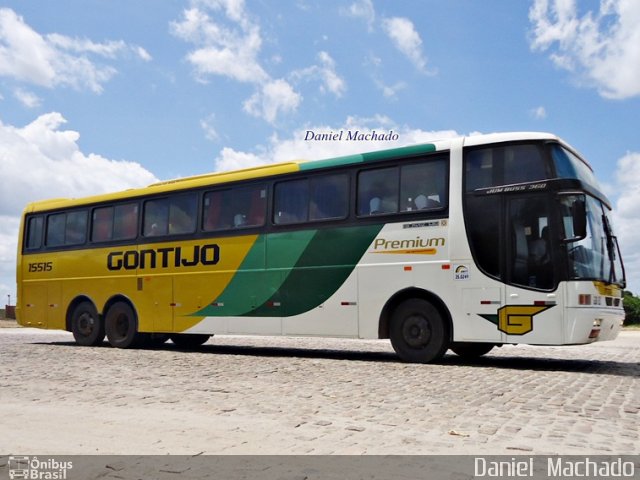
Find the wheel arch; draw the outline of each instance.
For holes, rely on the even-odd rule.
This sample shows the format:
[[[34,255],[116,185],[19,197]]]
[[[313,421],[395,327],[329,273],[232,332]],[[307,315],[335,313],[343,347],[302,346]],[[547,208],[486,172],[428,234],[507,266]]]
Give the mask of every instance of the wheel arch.
[[[66,311],[65,322],[65,330],[71,332],[72,330],[72,319],[73,313],[77,306],[84,302],[88,302],[91,303],[98,313],[101,318],[102,316],[98,310],[96,304],[90,296],[83,294],[75,297],[69,304]]]
[[[119,302],[123,302],[128,304],[132,309],[136,317],[136,322],[138,318],[138,313],[136,308],[133,302],[130,298],[125,295],[121,294],[115,294],[108,299],[105,304],[102,311],[102,315],[106,316],[109,309],[115,304]]]
[[[411,298],[419,298],[428,301],[435,306],[442,315],[446,322],[448,340],[452,342],[453,334],[453,327],[452,318],[449,310],[446,305],[439,296],[427,290],[415,287],[410,287],[397,292],[387,301],[382,310],[379,319],[379,329],[378,338],[383,339],[388,339],[390,334],[390,322],[394,311],[402,302]]]

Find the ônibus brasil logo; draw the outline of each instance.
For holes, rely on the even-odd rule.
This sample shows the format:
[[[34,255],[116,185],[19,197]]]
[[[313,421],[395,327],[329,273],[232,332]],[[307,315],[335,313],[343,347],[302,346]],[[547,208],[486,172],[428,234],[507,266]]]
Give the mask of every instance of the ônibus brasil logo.
[[[46,480],[64,480],[68,479],[67,472],[73,468],[72,461],[60,461],[52,458],[40,459],[36,456],[32,457],[26,456],[9,456],[8,466],[9,468],[9,476],[10,480],[19,479]]]

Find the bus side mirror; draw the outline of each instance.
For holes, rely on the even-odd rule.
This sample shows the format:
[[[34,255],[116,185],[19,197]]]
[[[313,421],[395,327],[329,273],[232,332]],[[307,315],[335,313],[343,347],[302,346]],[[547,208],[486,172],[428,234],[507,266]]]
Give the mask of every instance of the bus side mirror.
[[[587,234],[587,222],[586,199],[584,194],[566,194],[560,196],[560,206],[562,210],[563,223],[564,231],[562,241],[567,243],[579,241],[585,238]]]
[[[575,201],[572,207],[573,229],[574,236],[578,239],[582,239],[586,237],[587,234],[586,229],[587,225],[586,208],[584,197]]]

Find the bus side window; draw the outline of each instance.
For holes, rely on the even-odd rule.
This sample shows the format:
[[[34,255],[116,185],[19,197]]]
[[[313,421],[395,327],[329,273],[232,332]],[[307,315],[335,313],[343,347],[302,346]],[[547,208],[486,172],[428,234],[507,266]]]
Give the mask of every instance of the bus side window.
[[[401,211],[440,209],[446,206],[447,201],[446,194],[447,189],[446,180],[447,163],[444,161],[428,161],[426,162],[403,166],[401,171],[400,194],[402,201]]]
[[[348,210],[348,176],[344,174],[330,175],[311,179],[311,199],[309,215],[310,220],[337,219],[346,217]]]
[[[92,242],[104,242],[112,239],[113,227],[113,207],[104,207],[102,208],[96,208],[93,212],[91,239]]]
[[[398,210],[398,181],[399,169],[396,167],[391,167],[364,171],[360,172],[358,179],[358,215],[360,216],[384,213],[396,213]]]
[[[144,206],[144,228],[143,233],[145,237],[152,237],[156,236],[191,233],[195,232],[197,205],[197,194],[191,193],[168,198],[147,201]]]
[[[204,203],[202,227],[204,231],[211,231],[224,230],[232,228],[242,228],[255,227],[264,225],[266,214],[266,188],[263,184],[254,186],[240,187],[235,189],[207,192],[204,196]]]
[[[169,212],[169,234],[181,234],[192,233],[195,231],[197,210],[197,194],[187,194],[174,197],[170,199]]]
[[[309,194],[309,182],[306,178],[299,180],[294,180],[283,182],[276,184],[275,189],[274,223],[278,225],[305,222],[308,218]]]
[[[117,205],[114,210],[113,227],[113,240],[123,240],[132,239],[137,236],[138,224],[138,204],[135,203],[131,204]]]
[[[60,214],[55,214],[47,216],[46,241],[46,247],[55,247],[64,245],[66,215],[62,213]]]
[[[204,195],[203,223],[202,225],[204,231],[209,231],[220,230],[222,227],[221,218],[222,192],[218,191],[216,192],[209,192]]]
[[[247,226],[261,226],[265,224],[266,210],[266,189],[263,185],[257,188],[254,187],[251,192],[250,205],[247,215]]]
[[[85,243],[87,227],[87,211],[75,211],[66,213],[65,238],[65,245],[76,245]]]
[[[128,204],[97,208],[93,212],[91,234],[91,242],[97,242],[115,241],[132,239],[137,236],[138,211],[138,205],[134,203]]]
[[[161,199],[159,200],[152,200],[145,202],[143,216],[144,222],[143,235],[146,237],[151,237],[165,235],[168,233],[168,212],[169,210],[168,199]]]
[[[27,225],[26,248],[31,250],[40,248],[42,244],[43,222],[43,216],[30,217]]]
[[[46,247],[55,247],[67,245],[76,245],[84,243],[86,238],[87,218],[87,211],[79,211],[49,215],[47,219]]]

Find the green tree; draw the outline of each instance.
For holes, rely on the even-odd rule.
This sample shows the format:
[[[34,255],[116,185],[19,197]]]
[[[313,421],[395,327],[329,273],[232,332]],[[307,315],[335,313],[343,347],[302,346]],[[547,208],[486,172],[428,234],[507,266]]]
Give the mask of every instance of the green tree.
[[[624,325],[630,325],[634,324],[636,325],[640,324],[640,299],[631,292],[629,291],[623,291],[624,304],[624,308],[626,315]]]

